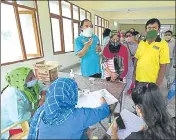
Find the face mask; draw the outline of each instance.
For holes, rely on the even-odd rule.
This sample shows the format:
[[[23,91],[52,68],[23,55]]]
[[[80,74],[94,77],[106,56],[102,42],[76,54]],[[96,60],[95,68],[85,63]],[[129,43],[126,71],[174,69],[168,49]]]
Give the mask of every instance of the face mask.
[[[167,41],[171,40],[171,36],[165,36],[165,40]]]
[[[120,42],[113,42],[111,39],[110,42],[109,49],[111,53],[118,53],[118,52],[120,49]]]
[[[93,28],[89,28],[91,27],[87,28],[82,31],[82,35],[86,37],[91,37],[93,33]]]
[[[156,30],[150,30],[152,31],[148,31],[147,34],[147,39],[152,40],[156,38],[158,34],[158,31]]]
[[[31,87],[35,86],[35,85],[37,82],[37,80],[31,80],[33,81],[29,81],[27,84],[27,87]]]
[[[132,42],[132,37],[129,37],[127,38],[126,39],[127,42]]]

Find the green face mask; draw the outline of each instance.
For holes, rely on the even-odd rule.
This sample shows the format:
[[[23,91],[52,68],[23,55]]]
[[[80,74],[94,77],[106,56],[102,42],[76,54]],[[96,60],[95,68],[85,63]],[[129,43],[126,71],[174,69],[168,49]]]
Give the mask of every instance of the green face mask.
[[[156,38],[158,34],[158,31],[156,30],[152,30],[147,32],[147,37],[146,35],[147,39],[152,40]]]

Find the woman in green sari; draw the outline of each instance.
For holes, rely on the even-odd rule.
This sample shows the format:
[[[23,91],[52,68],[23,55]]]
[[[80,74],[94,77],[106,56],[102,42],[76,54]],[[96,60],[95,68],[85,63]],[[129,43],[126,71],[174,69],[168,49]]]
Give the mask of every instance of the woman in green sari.
[[[7,73],[6,78],[8,85],[5,89],[1,95],[1,113],[2,111],[1,120],[1,131],[14,123],[18,122],[22,122],[26,120],[29,120],[34,112],[38,107],[39,106],[43,104],[45,100],[46,87],[41,83],[41,81],[36,80],[33,70],[29,68],[24,67],[20,67],[13,70],[9,73]],[[1,139],[8,139],[9,137],[9,133],[4,133],[6,134],[1,135]]]

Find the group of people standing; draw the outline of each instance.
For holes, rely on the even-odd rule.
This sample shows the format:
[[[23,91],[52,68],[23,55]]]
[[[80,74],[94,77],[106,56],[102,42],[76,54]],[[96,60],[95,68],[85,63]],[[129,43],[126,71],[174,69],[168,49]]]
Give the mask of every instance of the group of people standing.
[[[111,29],[105,29],[103,35],[103,44],[104,45],[100,46],[100,42],[97,36],[93,34],[93,26],[91,22],[87,18],[81,22],[81,32],[80,36],[75,39],[75,52],[81,60],[81,71],[83,76],[86,76],[100,78],[102,77],[109,81],[114,81],[118,80],[123,81],[127,83],[126,89],[129,90],[133,82],[152,82],[157,84],[159,86],[162,82],[165,75],[168,80],[170,79],[169,75],[171,67],[173,64],[173,59],[175,55],[175,42],[172,38],[172,32],[168,30],[165,34],[165,40],[162,40],[159,35],[161,25],[159,19],[154,18],[147,21],[145,28],[146,32],[146,36],[145,39],[141,40],[141,36],[138,31],[133,28],[126,32],[123,30],[119,32],[111,34]]]

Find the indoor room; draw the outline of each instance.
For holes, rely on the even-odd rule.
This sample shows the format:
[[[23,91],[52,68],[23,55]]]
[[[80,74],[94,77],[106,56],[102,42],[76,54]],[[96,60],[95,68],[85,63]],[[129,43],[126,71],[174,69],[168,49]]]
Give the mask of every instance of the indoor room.
[[[53,0],[2,0],[1,3],[1,139],[150,139],[175,139],[175,72],[176,48],[175,41],[176,37],[175,14],[175,1],[99,1]]]

